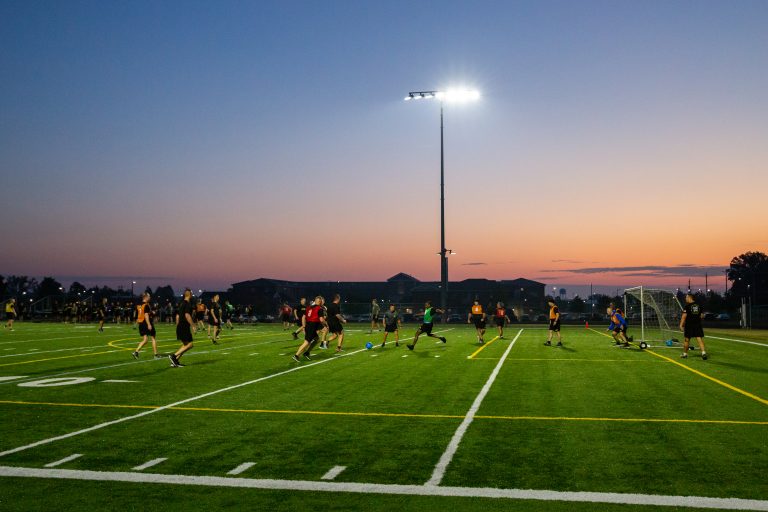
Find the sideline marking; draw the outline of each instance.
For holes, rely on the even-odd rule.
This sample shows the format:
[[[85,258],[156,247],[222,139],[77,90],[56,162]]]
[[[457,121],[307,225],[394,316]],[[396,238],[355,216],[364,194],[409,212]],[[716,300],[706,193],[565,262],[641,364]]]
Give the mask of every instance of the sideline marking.
[[[488,346],[495,342],[496,341],[501,337],[497,336],[493,338],[493,339],[486,343],[469,356],[466,358],[470,359],[474,359],[477,354],[478,354]]]
[[[82,454],[73,454],[69,456],[62,459],[45,465],[44,467],[48,468],[52,468],[71,461],[76,459],[82,456]]]
[[[757,500],[737,498],[722,498],[618,493],[482,488],[360,483],[257,479],[159,474],[128,472],[108,472],[14,467],[0,466],[0,476],[73,480],[123,482],[136,483],[160,483],[165,484],[279,490],[335,492],[419,496],[441,496],[450,497],[520,499],[544,501],[583,502],[635,505],[655,505],[659,506],[768,511],[768,500]]]
[[[485,397],[489,391],[509,353],[524,330],[520,329],[515,337],[510,343],[506,350],[467,412],[464,419],[455,432],[446,449],[440,458],[434,469],[431,477],[425,484],[425,486],[438,486],[441,482],[446,470],[456,452],[463,437],[473,420],[476,413]]]
[[[0,382],[5,381],[9,381],[24,378],[28,376],[1,376],[0,378]]]
[[[254,466],[255,466],[256,463],[252,462],[246,462],[239,465],[235,468],[228,472],[227,471],[227,475],[238,475],[249,469]]]
[[[649,349],[642,350],[666,361],[674,364],[682,368],[713,382],[761,403],[768,406],[768,400],[762,398],[756,395],[706,374],[702,372],[668,357],[657,353]],[[590,330],[604,336],[611,338],[610,336],[590,328]]]
[[[94,352],[84,353],[73,355],[48,358],[26,361],[22,361],[7,363],[0,364],[0,367],[20,365],[64,359],[73,358],[84,357],[104,354],[117,352],[120,350],[108,350],[110,351]],[[23,355],[29,355],[28,353]]]
[[[167,460],[167,458],[156,458],[138,466],[131,468],[135,471],[141,471],[159,464]]]
[[[335,466],[332,468],[321,477],[322,480],[333,480],[341,473],[346,469],[346,466]]]
[[[306,368],[336,360],[361,352],[368,349],[363,348],[340,356],[298,366],[273,374],[249,381],[219,389],[179,401],[170,404],[129,416],[102,423],[66,434],[45,439],[22,446],[0,452],[0,457],[34,448],[39,446],[66,439],[97,430],[116,424],[146,416],[152,414],[194,401],[224,392],[229,391],[260,382],[276,377],[288,374]]]
[[[328,411],[293,410],[250,409],[178,407],[172,407],[168,410],[190,412],[210,412],[260,414],[316,415],[333,416],[382,417],[428,419],[464,419],[462,415],[404,413],[362,412]],[[487,415],[476,415],[474,419],[518,421],[577,421],[600,422],[673,423],[753,425],[768,425],[768,421],[726,420],[685,419],[667,418],[619,418],[597,417],[519,416]],[[156,409],[162,406],[142,405],[108,404],[85,404],[0,400],[0,404],[15,405],[36,405],[66,407],[133,409]]]
[[[735,342],[748,344],[755,345],[763,347],[768,347],[768,344],[751,341],[720,337],[708,335],[704,338],[710,338],[720,340],[731,341]],[[682,331],[678,331],[676,332],[680,332]]]

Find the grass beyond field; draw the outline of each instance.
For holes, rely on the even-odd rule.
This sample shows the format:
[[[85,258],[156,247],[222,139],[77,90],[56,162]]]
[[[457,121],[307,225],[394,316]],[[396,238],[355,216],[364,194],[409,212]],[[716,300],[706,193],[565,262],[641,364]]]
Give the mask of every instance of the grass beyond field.
[[[227,507],[266,510],[516,510],[593,511],[716,508],[768,509],[768,333],[707,330],[708,361],[702,361],[695,350],[687,361],[679,359],[680,348],[661,346],[647,350],[614,348],[602,328],[565,327],[563,348],[543,346],[547,331],[537,326],[511,326],[502,340],[490,330],[482,347],[468,325],[435,326],[448,342],[422,337],[413,353],[391,342],[379,349],[381,333],[365,334],[365,327],[349,324],[344,354],[314,349],[313,360],[295,364],[290,358],[298,344],[276,324],[226,330],[218,347],[199,334],[195,349],[182,359],[185,368],[170,368],[168,359],[154,360],[146,348],[137,362],[130,357],[139,333],[128,327],[111,327],[99,335],[93,326],[17,323],[15,331],[0,334],[0,508],[4,510],[218,509]],[[162,353],[177,349],[172,326],[157,325]],[[400,334],[408,341],[416,326],[408,325]],[[377,348],[364,349],[369,339]]]

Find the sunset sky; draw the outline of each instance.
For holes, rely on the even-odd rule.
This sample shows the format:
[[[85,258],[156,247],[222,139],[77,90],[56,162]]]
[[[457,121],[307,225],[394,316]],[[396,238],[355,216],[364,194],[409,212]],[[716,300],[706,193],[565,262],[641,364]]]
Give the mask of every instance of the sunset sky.
[[[106,2],[4,0],[0,5],[0,274],[48,275],[95,284],[173,285],[223,289],[233,282],[260,277],[300,280],[382,280],[403,271],[423,280],[439,280],[439,102],[403,102],[407,91],[468,87],[482,91],[479,102],[445,106],[446,219],[451,279],[528,277],[554,286],[597,285],[702,285],[707,271],[712,288],[723,289],[723,271],[732,257],[750,250],[768,251],[768,1],[497,1],[493,2],[255,1],[152,1]]]

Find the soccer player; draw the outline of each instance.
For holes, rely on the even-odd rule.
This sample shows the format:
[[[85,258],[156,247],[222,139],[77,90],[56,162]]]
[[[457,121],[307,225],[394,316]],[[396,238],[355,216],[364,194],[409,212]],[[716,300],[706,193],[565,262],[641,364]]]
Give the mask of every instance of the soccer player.
[[[687,358],[691,338],[696,338],[701,351],[701,356],[703,360],[707,360],[708,356],[703,339],[704,335],[701,320],[701,307],[695,301],[695,297],[690,293],[685,296],[686,305],[680,321],[680,329],[684,334],[684,338],[682,358]]]
[[[184,290],[183,299],[177,308],[176,319],[176,332],[177,340],[181,342],[182,346],[174,354],[170,354],[169,357],[172,367],[183,367],[179,360],[185,352],[193,348],[193,337],[195,330],[194,308],[191,302],[192,296],[192,291],[188,288]]]
[[[214,294],[209,311],[209,336],[214,344],[218,344],[219,337],[221,330],[222,309],[219,302],[220,298],[218,294]],[[210,334],[210,333],[211,326],[214,333]]]
[[[425,304],[425,309],[423,322],[416,332],[412,343],[406,345],[409,350],[413,351],[418,339],[421,334],[426,334],[427,336],[440,339],[444,343],[446,343],[446,338],[432,334],[433,324],[433,320],[435,313],[445,314],[443,310],[431,306],[431,302],[427,301]]]
[[[382,322],[384,329],[384,335],[381,347],[384,347],[389,333],[393,332],[395,335],[395,346],[399,348],[399,336],[400,318],[399,313],[396,308],[395,304],[390,304],[387,312],[385,312]]]
[[[224,304],[223,311],[222,316],[223,314],[223,319],[225,323],[225,326],[231,330],[235,329],[234,328],[231,320],[234,314],[234,306],[227,299]]]
[[[378,327],[379,318],[380,312],[380,307],[375,298],[372,299],[371,314],[371,326],[369,334],[372,334],[374,327]]]
[[[612,336],[617,346],[629,347],[629,341],[626,335],[627,322],[619,309],[609,305],[607,312],[610,317],[611,322],[608,328],[609,331],[612,331]]]
[[[291,322],[290,323],[292,309],[287,302],[284,302],[279,311],[280,313],[280,318],[282,322],[283,326],[283,330],[286,330],[290,328]]]
[[[107,298],[102,298],[101,302],[97,309],[97,316],[99,320],[99,325],[98,332],[102,332],[104,331],[103,327],[105,322],[106,317],[107,305]]]
[[[300,300],[298,305],[293,309],[293,313],[295,321],[297,328],[292,334],[293,339],[296,340],[298,339],[298,334],[304,330],[303,322],[303,318],[306,311],[306,298],[302,297]]]
[[[486,315],[483,310],[483,308],[480,304],[479,300],[475,300],[471,309],[471,311],[468,315],[467,323],[473,323],[476,327],[478,343],[484,343],[484,336],[486,328]]]
[[[6,323],[4,327],[11,331],[15,330],[13,328],[14,319],[15,320],[17,315],[15,306],[16,300],[15,298],[10,298],[6,303],[5,307]]]
[[[321,329],[326,325],[324,303],[324,298],[321,296],[317,296],[312,304],[306,309],[306,313],[303,317],[303,324],[305,333],[305,337],[304,341],[297,351],[291,358],[298,363],[302,354],[307,360],[311,359],[310,355],[311,347],[318,341]]]
[[[553,299],[548,299],[548,306],[550,307],[549,316],[548,338],[544,345],[551,346],[551,342],[555,332],[557,335],[558,340],[557,347],[563,347],[560,330],[560,314],[559,309]]]
[[[496,307],[494,314],[494,321],[499,333],[498,337],[503,340],[503,333],[505,325],[511,322],[511,321],[507,314],[504,306],[502,302],[497,302]]]
[[[201,298],[199,298],[195,310],[195,319],[197,323],[197,329],[202,330],[206,328],[204,322],[207,312],[207,308]]]
[[[153,322],[153,313],[150,302],[150,293],[142,293],[142,304],[137,307],[137,321],[139,333],[143,338],[132,355],[135,359],[139,359],[139,352],[147,344],[147,337],[151,338],[154,356],[156,358],[162,357],[157,353],[156,331]]]
[[[341,299],[339,294],[335,294],[331,304],[327,306],[326,314],[328,329],[332,336],[325,342],[325,335],[323,335],[323,348],[328,348],[328,341],[337,340],[336,354],[342,351],[344,336],[344,331],[343,326],[347,321],[342,314],[340,308],[340,301]]]

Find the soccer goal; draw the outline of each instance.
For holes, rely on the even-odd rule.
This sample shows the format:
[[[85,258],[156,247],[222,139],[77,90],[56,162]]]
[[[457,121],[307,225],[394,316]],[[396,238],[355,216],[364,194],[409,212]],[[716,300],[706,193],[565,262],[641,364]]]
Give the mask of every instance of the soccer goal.
[[[683,309],[675,293],[668,290],[646,288],[641,286],[624,290],[624,310],[629,322],[636,326],[639,322],[640,332],[640,341],[639,345],[642,349],[654,346],[671,346],[679,343],[678,337],[680,334],[678,328]]]

